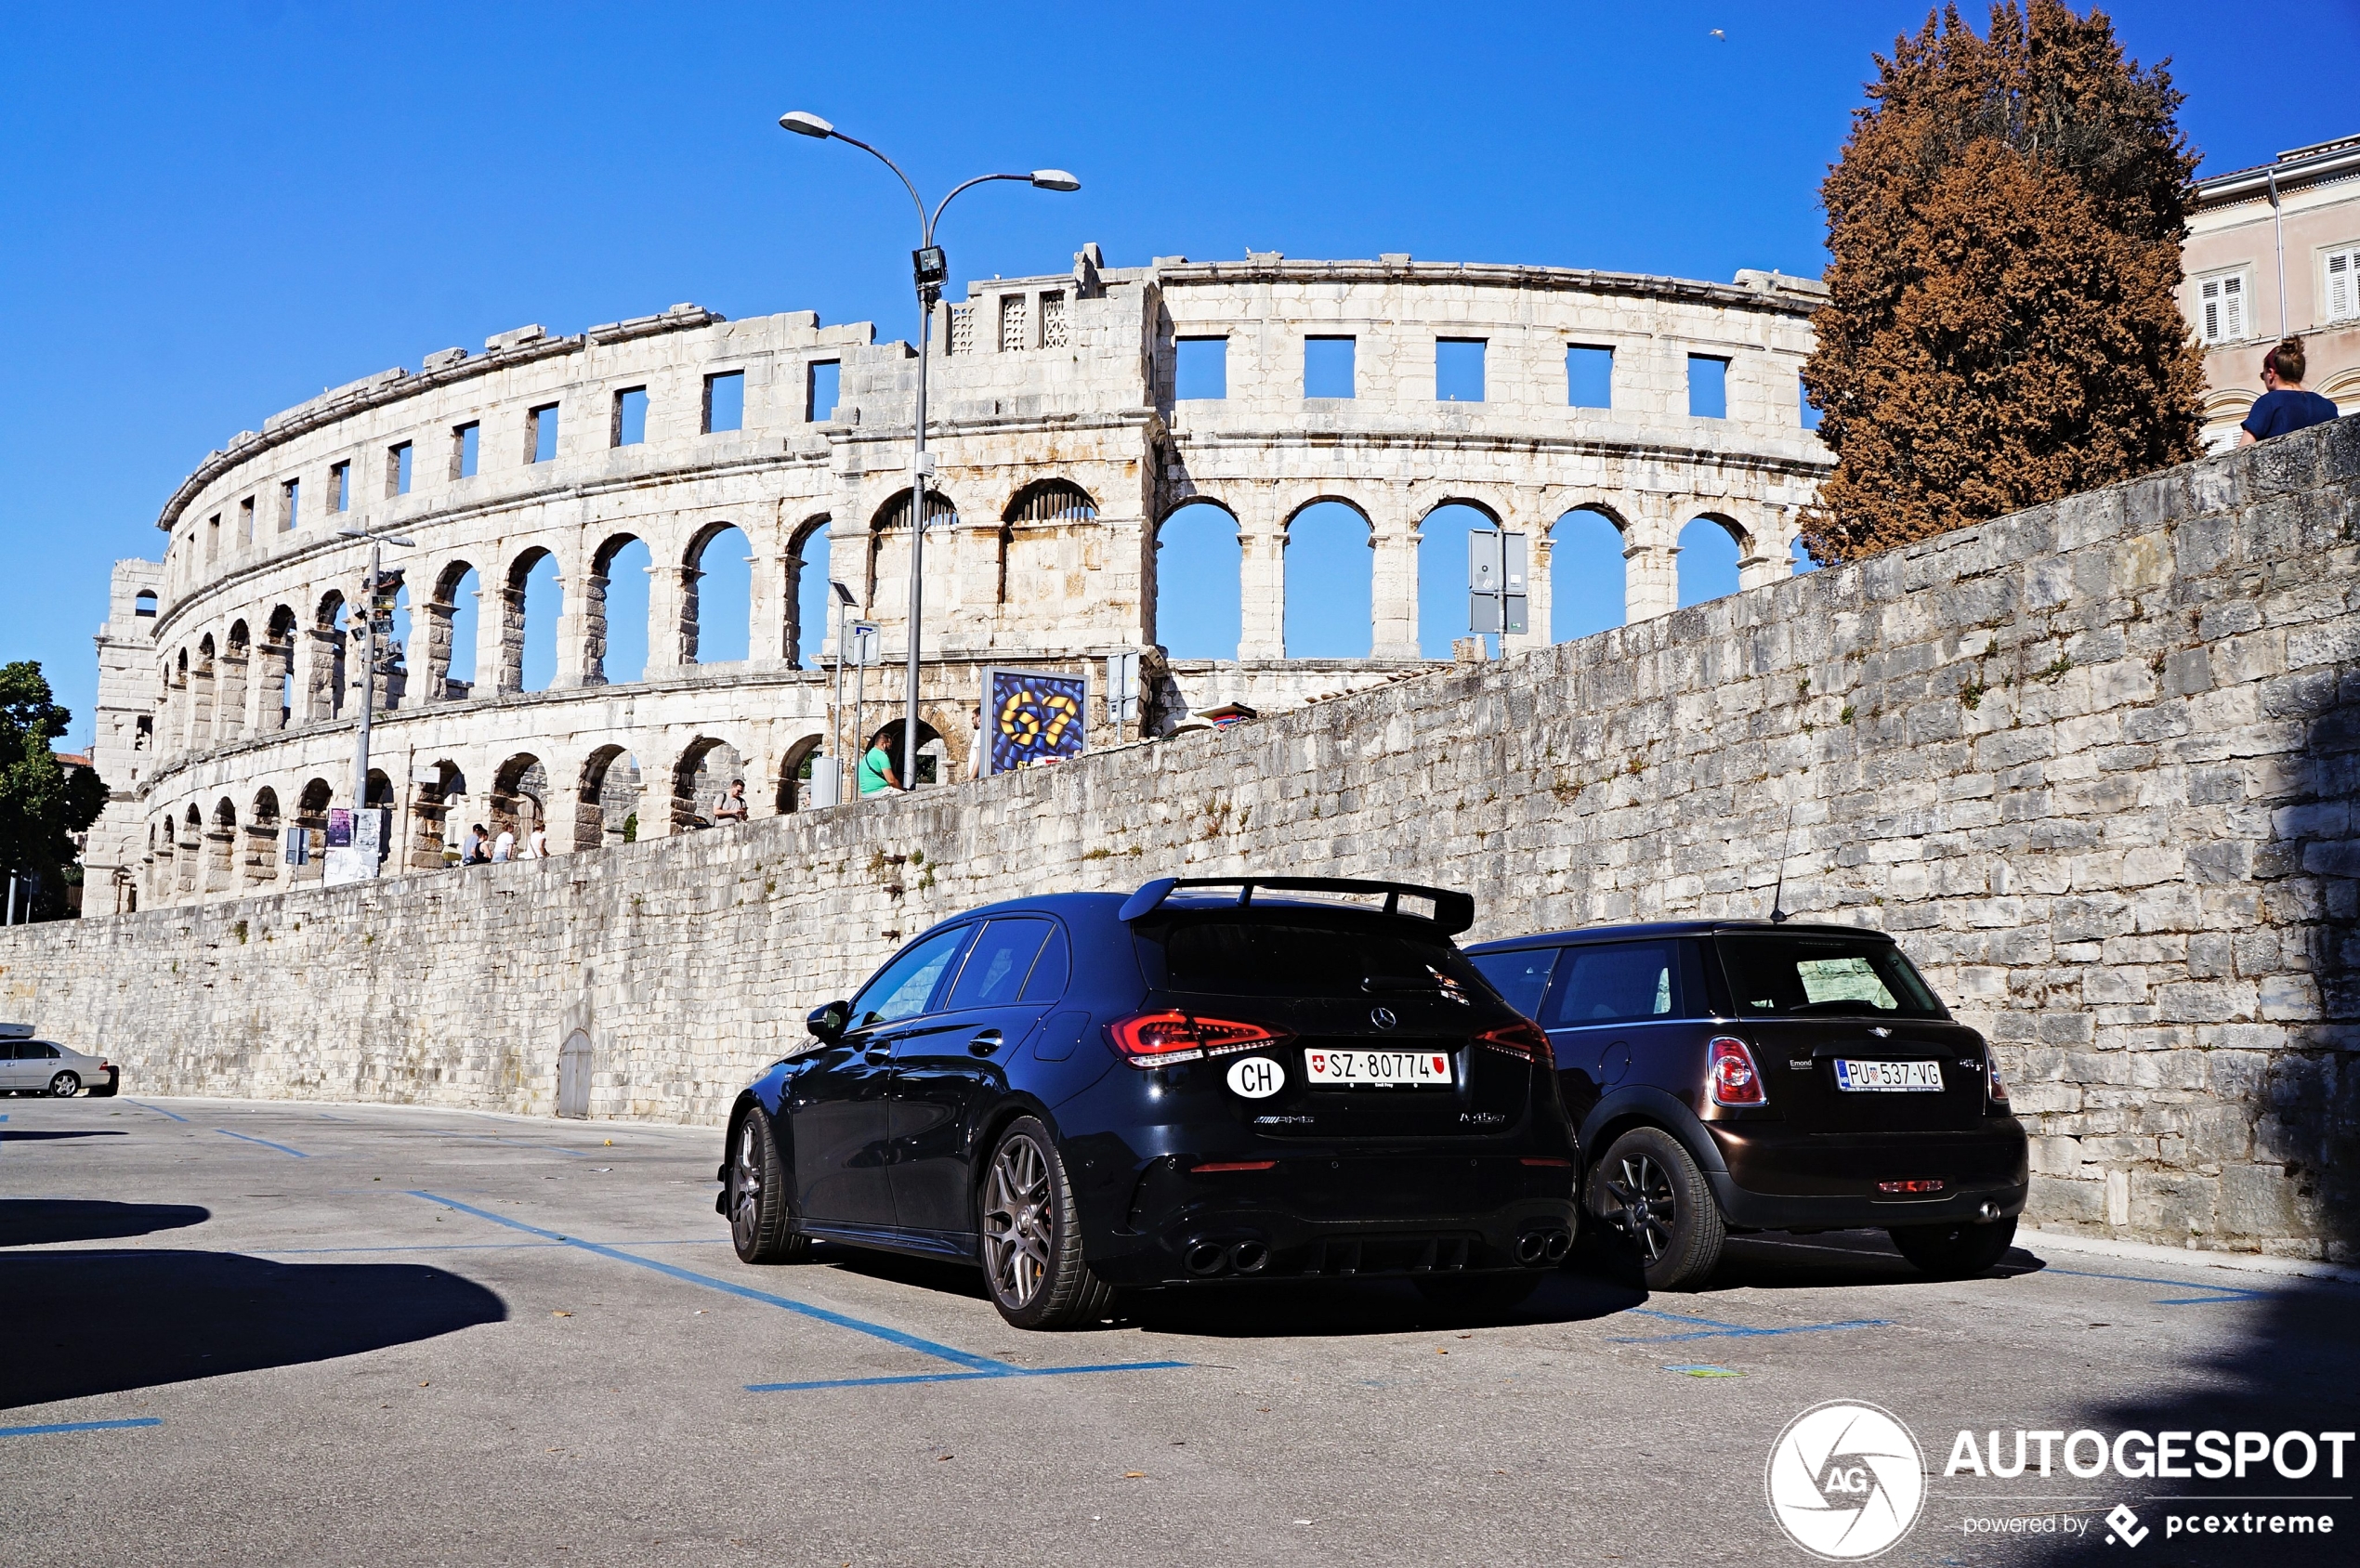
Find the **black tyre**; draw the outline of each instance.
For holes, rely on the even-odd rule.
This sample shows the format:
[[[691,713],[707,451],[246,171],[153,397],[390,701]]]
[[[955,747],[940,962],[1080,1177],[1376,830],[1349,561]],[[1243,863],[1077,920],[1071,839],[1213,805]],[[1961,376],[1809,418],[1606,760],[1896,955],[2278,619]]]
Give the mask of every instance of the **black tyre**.
[[[1456,1317],[1485,1319],[1506,1314],[1529,1299],[1546,1276],[1541,1270],[1518,1274],[1421,1274],[1413,1277],[1417,1290],[1433,1305]]]
[[[809,1255],[809,1241],[795,1228],[787,1192],[789,1183],[770,1117],[756,1106],[748,1110],[739,1126],[728,1166],[727,1201],[733,1245],[741,1260],[753,1265],[801,1262]]]
[[[1592,1214],[1628,1238],[1637,1252],[1647,1289],[1682,1292],[1700,1287],[1714,1272],[1725,1239],[1725,1226],[1710,1189],[1693,1158],[1675,1138],[1659,1129],[1641,1126],[1619,1136],[1590,1170],[1586,1201]]]
[[[978,1226],[988,1287],[997,1309],[1009,1324],[1025,1329],[1056,1329],[1101,1319],[1110,1311],[1115,1293],[1091,1272],[1083,1259],[1079,1222],[1067,1173],[1052,1135],[1036,1117],[1016,1118],[1000,1136],[985,1167],[978,1194]]]
[[[48,1092],[53,1098],[72,1098],[81,1091],[82,1082],[78,1075],[72,1071],[65,1070],[58,1073],[49,1082]]]
[[[1897,1250],[1922,1272],[1940,1279],[1960,1279],[1982,1274],[1998,1263],[2012,1245],[2017,1223],[2013,1217],[1992,1222],[1956,1222],[1945,1224],[1892,1227],[1888,1233]]]

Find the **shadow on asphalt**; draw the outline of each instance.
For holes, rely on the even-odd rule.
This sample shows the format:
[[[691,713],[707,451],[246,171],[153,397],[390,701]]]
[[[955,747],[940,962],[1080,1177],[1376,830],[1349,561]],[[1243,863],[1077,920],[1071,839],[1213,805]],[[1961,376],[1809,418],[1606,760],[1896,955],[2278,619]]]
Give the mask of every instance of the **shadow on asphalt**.
[[[0,1129],[0,1143],[41,1142],[71,1139],[129,1136],[126,1131],[120,1130],[13,1130]]]
[[[82,1250],[0,1254],[0,1408],[39,1404],[348,1355],[431,1338],[506,1317],[501,1299],[480,1286],[437,1268],[397,1264],[284,1264],[232,1253],[162,1250]]]
[[[139,1235],[202,1223],[211,1218],[210,1210],[201,1206],[127,1203],[95,1200],[39,1199],[0,1199],[0,1248]]]
[[[1881,1231],[1855,1231],[1790,1236],[1777,1233],[1730,1237],[1718,1268],[1698,1294],[1709,1295],[1737,1288],[1787,1289],[1863,1287],[1930,1284],[1933,1278],[1902,1257]],[[1996,1266],[1975,1278],[2008,1278],[2039,1271],[2049,1265],[2041,1259],[2020,1246],[2010,1250]]]

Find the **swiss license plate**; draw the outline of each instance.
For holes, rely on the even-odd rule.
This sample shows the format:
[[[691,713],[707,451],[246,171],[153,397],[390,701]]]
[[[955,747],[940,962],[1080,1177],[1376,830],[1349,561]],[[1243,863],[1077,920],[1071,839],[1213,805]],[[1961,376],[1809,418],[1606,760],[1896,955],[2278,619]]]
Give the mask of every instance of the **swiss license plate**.
[[[1430,1086],[1449,1087],[1453,1081],[1450,1055],[1447,1052],[1316,1049],[1305,1052],[1306,1078],[1314,1085]]]
[[[1908,1061],[1872,1061],[1840,1059],[1834,1062],[1838,1089],[1849,1091],[1913,1092],[1940,1092],[1944,1088],[1939,1062],[1931,1060]]]

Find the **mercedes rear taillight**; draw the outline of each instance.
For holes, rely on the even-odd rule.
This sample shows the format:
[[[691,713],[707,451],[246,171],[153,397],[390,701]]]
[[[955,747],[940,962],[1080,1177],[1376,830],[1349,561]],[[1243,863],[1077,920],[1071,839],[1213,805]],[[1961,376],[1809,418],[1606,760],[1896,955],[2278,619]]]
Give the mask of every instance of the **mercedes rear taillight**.
[[[1724,1106],[1759,1106],[1766,1104],[1766,1087],[1749,1048],[1742,1040],[1727,1037],[1717,1037],[1709,1041],[1708,1082],[1711,1103]]]
[[[1134,1066],[1147,1067],[1281,1044],[1293,1038],[1291,1031],[1262,1024],[1201,1016],[1177,1011],[1132,1015],[1106,1026],[1108,1039]]]
[[[1546,1034],[1536,1025],[1520,1017],[1513,1022],[1477,1034],[1475,1038],[1477,1042],[1498,1051],[1531,1061],[1543,1067],[1554,1070],[1554,1054]]]

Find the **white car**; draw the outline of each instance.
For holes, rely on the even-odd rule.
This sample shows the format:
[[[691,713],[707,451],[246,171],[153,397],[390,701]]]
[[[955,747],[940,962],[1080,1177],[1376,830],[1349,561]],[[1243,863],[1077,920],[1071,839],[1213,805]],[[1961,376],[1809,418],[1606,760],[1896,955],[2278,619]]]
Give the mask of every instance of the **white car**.
[[[0,1092],[33,1092],[65,1099],[87,1091],[95,1096],[111,1096],[118,1091],[118,1069],[103,1058],[82,1053],[51,1042],[26,1038],[0,1039]]]

